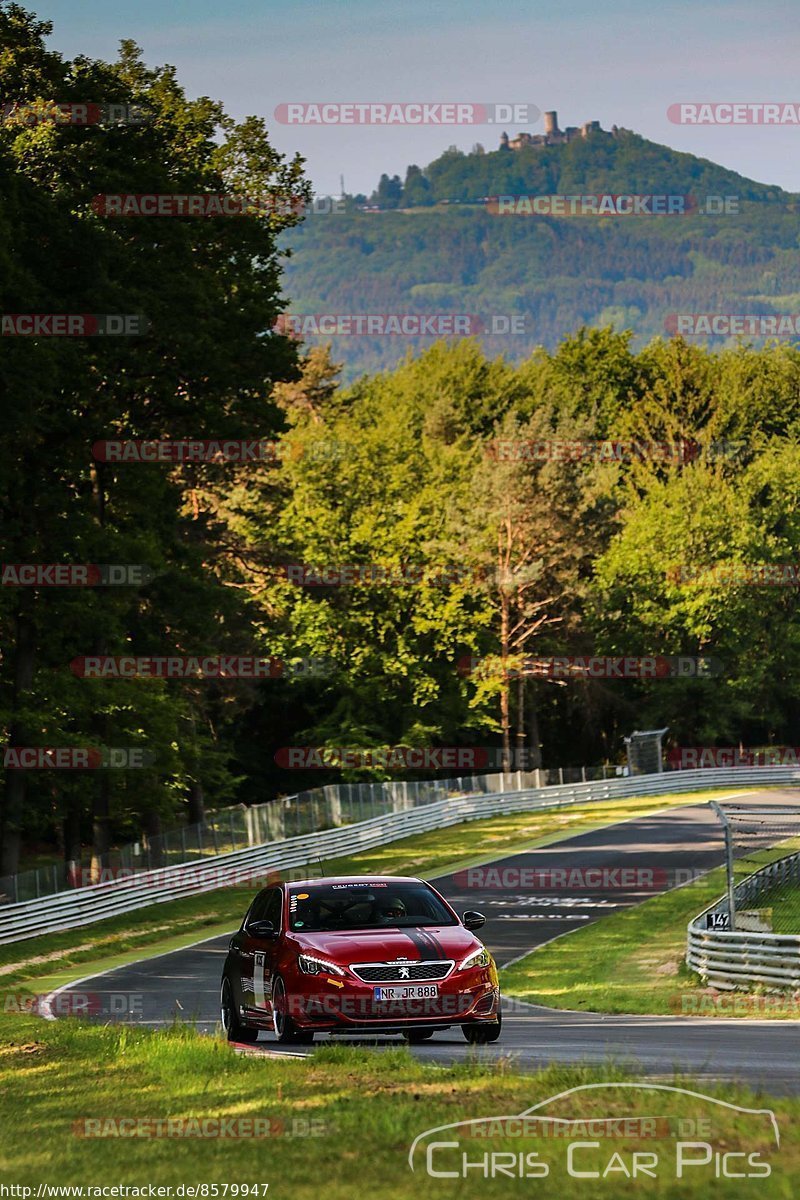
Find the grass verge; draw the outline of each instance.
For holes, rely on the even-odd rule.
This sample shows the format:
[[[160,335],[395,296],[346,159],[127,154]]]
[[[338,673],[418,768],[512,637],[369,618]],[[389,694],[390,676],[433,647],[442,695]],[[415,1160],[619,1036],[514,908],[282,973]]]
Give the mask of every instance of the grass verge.
[[[649,899],[547,943],[500,973],[504,993],[532,1003],[560,1008],[617,1014],[670,1015],[800,1019],[800,994],[767,991],[763,988],[729,994],[703,987],[698,976],[684,965],[687,923],[726,892],[725,868],[718,868],[684,886]],[[752,869],[786,853],[786,847],[778,847],[750,856]]]
[[[773,929],[777,932],[786,932],[800,934],[800,886],[794,885],[783,885],[764,895],[758,904],[772,908],[772,915]]]
[[[782,1140],[778,1150],[769,1117],[746,1115],[680,1094],[595,1089],[574,1094],[543,1111],[572,1120],[638,1116],[662,1119],[657,1137],[602,1135],[580,1151],[574,1169],[602,1173],[597,1179],[569,1178],[565,1137],[518,1137],[460,1138],[456,1150],[437,1151],[433,1169],[452,1170],[465,1150],[471,1163],[485,1162],[484,1155],[505,1152],[505,1169],[523,1153],[537,1153],[549,1172],[546,1180],[502,1174],[486,1179],[480,1166],[469,1169],[468,1178],[432,1178],[425,1169],[425,1142],[411,1171],[407,1160],[412,1141],[428,1129],[476,1118],[515,1114],[570,1088],[633,1078],[620,1064],[593,1069],[552,1067],[533,1075],[516,1074],[508,1062],[484,1063],[465,1047],[465,1061],[447,1069],[418,1062],[403,1048],[382,1053],[332,1046],[305,1060],[237,1056],[226,1043],[202,1037],[183,1027],[164,1032],[19,1018],[16,1038],[0,1038],[0,1092],[3,1096],[0,1148],[4,1183],[35,1188],[39,1185],[143,1186],[206,1185],[196,1196],[223,1196],[222,1185],[238,1185],[226,1194],[351,1200],[354,1193],[402,1200],[417,1196],[421,1187],[434,1197],[544,1195],[552,1183],[585,1200],[618,1200],[645,1195],[662,1200],[695,1197],[711,1183],[718,1198],[741,1197],[757,1186],[763,1200],[777,1200],[797,1193],[792,1181],[800,1177],[800,1099],[765,1099],[733,1084],[717,1087],[675,1078],[667,1081],[743,1107],[774,1110]],[[709,1122],[701,1138],[723,1153],[740,1153],[730,1167],[741,1173],[749,1153],[770,1164],[770,1177],[753,1180],[715,1178],[715,1160],[676,1179],[677,1143],[698,1120]],[[657,1155],[653,1177],[627,1178],[635,1150]],[[259,1120],[262,1125],[211,1124]],[[253,1184],[269,1184],[268,1190],[249,1191]],[[261,1137],[234,1133],[249,1128]]]
[[[623,1063],[591,1068],[553,1066],[534,1075],[517,1073],[507,1059],[489,1063],[465,1045],[463,1061],[449,1068],[421,1063],[402,1048],[381,1053],[343,1046],[324,1046],[306,1060],[236,1055],[226,1042],[202,1037],[182,1025],[160,1032],[123,1026],[98,1027],[71,1020],[46,1023],[33,1016],[7,1014],[0,1033],[0,1164],[5,1182],[35,1189],[39,1185],[197,1187],[194,1197],[255,1196],[351,1200],[354,1190],[399,1200],[417,1195],[421,1187],[443,1199],[466,1194],[463,1177],[430,1177],[421,1157],[413,1174],[408,1165],[408,1148],[425,1129],[472,1119],[518,1113],[569,1088],[634,1079]],[[465,1149],[469,1161],[487,1165],[468,1170],[469,1193],[504,1198],[538,1188],[519,1169],[520,1154],[537,1154],[536,1170],[571,1193],[587,1200],[621,1200],[646,1193],[658,1200],[693,1198],[712,1181],[718,1197],[741,1197],[742,1183],[716,1176],[717,1158],[676,1180],[677,1133],[689,1124],[721,1153],[755,1154],[772,1172],[756,1184],[765,1200],[794,1196],[800,1169],[800,1099],[766,1099],[733,1083],[719,1087],[676,1078],[669,1082],[746,1108],[774,1108],[782,1135],[779,1151],[766,1118],[739,1114],[677,1093],[584,1091],[546,1111],[573,1120],[662,1115],[667,1125],[657,1142],[626,1135],[581,1151],[580,1170],[599,1172],[596,1179],[569,1176],[564,1139],[468,1138],[440,1168],[453,1169]],[[84,929],[3,948],[6,985],[43,985],[47,972],[81,974],[101,970],[109,954],[137,956],[232,927],[253,889],[234,889],[150,909]],[[330,864],[329,871],[438,874],[669,806],[652,798],[485,820],[414,838]],[[657,1158],[654,1175],[631,1179],[633,1155],[643,1149]],[[693,912],[701,903],[696,887],[691,889]],[[692,802],[686,797],[670,798],[671,805]],[[191,1136],[162,1136],[171,1129]]]

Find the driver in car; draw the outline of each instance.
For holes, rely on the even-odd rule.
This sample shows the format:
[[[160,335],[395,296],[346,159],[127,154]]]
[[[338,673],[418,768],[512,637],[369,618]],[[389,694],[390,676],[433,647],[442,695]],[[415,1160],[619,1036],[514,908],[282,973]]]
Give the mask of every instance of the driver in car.
[[[386,901],[381,904],[378,914],[378,924],[385,925],[394,923],[396,921],[404,919],[407,915],[407,911],[404,902],[398,897],[387,897]]]

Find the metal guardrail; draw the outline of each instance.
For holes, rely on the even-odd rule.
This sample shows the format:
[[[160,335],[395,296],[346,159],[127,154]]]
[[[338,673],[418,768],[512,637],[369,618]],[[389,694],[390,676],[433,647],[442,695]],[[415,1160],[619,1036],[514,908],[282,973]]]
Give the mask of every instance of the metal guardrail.
[[[366,850],[419,833],[500,813],[542,808],[556,808],[586,799],[572,794],[576,789],[566,787],[453,797],[415,808],[403,809],[346,826],[274,841],[209,860],[135,873],[127,877],[0,908],[0,945],[44,933],[81,926],[147,906],[225,887],[256,883],[273,873],[280,874],[299,867],[317,867],[318,863]]]
[[[0,944],[20,941],[42,933],[80,927],[158,903],[262,879],[268,875],[351,854],[434,829],[505,813],[542,810],[640,795],[651,796],[716,788],[800,784],[800,769],[791,767],[739,767],[674,772],[538,788],[506,789],[487,794],[458,796],[396,811],[345,826],[273,841],[206,860],[135,873],[130,876],[0,908]]]
[[[800,934],[780,934],[739,930],[706,929],[706,917],[713,913],[729,913],[728,896],[717,901],[688,924],[686,964],[701,975],[707,983],[724,990],[731,990],[746,985],[764,985],[776,988],[800,987]],[[776,860],[745,878],[734,890],[734,901],[736,912],[751,905],[775,887],[793,880],[800,886],[800,853],[794,853]]]
[[[538,769],[528,772],[516,771],[510,775],[490,774],[417,781],[390,781],[327,785],[251,806],[239,805],[208,813],[203,821],[168,830],[158,835],[142,835],[138,840],[91,859],[64,863],[52,863],[0,878],[0,905],[23,902],[139,872],[215,857],[273,840],[320,832],[330,828],[358,822],[399,809],[426,805],[455,794],[467,794],[601,780],[627,774],[627,767],[591,767]]]

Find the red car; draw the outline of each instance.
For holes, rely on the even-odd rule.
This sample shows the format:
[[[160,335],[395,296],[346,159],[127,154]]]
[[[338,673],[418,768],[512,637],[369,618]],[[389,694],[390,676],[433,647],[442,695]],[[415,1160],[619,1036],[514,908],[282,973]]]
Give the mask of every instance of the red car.
[[[486,922],[480,912],[466,912],[461,919],[443,897],[427,883],[414,878],[380,877],[343,877],[279,884],[258,893],[229,946],[221,983],[221,1016],[229,1041],[256,1042],[259,1030],[273,1030],[280,1042],[311,1043],[315,1032],[401,1032],[411,1043],[428,1039],[437,1031],[459,1024],[468,1042],[483,1043],[497,1040],[502,1025],[497,967],[489,951],[472,932]]]

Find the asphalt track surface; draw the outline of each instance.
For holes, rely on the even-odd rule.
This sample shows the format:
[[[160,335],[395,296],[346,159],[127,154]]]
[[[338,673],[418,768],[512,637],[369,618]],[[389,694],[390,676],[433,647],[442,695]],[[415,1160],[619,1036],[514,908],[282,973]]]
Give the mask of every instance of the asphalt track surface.
[[[481,935],[501,967],[554,938],[642,900],[723,862],[721,828],[708,806],[692,804],[567,838],[547,847],[503,858],[468,875],[462,872],[430,880],[459,912],[477,908],[488,917]],[[707,1080],[740,1080],[777,1094],[800,1094],[800,1022],[703,1019],[688,1017],[611,1016],[530,1006],[506,999],[502,1037],[497,1043],[479,1048],[468,1046],[458,1026],[436,1034],[431,1041],[411,1048],[419,1058],[444,1064],[476,1053],[483,1057],[510,1056],[520,1069],[534,1069],[555,1062],[628,1064],[641,1074],[667,1077],[679,1070]],[[218,1027],[219,982],[229,939],[226,935],[83,980],[59,991],[91,996],[99,1009],[95,1021],[119,1020],[156,1027],[171,1025],[176,1018],[194,1023],[202,1032],[211,1033]],[[257,1045],[247,1048],[247,1053],[306,1056],[314,1047],[279,1047],[272,1034],[261,1033]],[[399,1045],[398,1035],[335,1035],[335,1041],[378,1048]],[[742,797],[741,803],[798,804],[799,793],[774,791]],[[108,1013],[124,1006],[135,1010],[109,1019]],[[316,1046],[333,1039],[318,1033]]]

